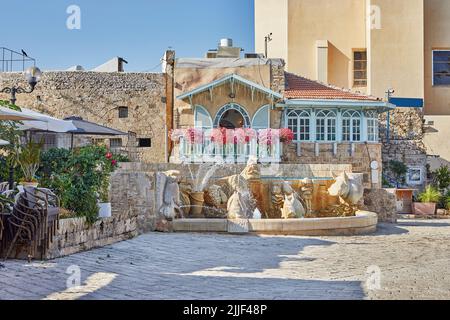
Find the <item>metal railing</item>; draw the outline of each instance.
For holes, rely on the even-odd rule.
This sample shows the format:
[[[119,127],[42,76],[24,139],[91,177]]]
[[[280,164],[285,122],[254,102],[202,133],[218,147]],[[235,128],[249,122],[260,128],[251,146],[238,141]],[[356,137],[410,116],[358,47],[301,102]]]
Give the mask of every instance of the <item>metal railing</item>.
[[[16,51],[4,47],[0,47],[0,72],[21,72],[25,71],[29,67],[36,66],[36,60],[30,57],[24,52],[20,53]]]

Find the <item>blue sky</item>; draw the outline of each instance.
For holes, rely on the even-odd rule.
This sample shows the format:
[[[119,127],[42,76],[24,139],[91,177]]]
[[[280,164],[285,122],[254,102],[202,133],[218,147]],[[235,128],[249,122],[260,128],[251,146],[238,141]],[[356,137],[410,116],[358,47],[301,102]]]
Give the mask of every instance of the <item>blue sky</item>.
[[[73,65],[79,64],[88,69],[92,68],[116,56],[123,56],[129,63],[126,67],[126,71],[159,71],[161,68],[155,68],[164,52],[169,47],[175,49],[178,57],[202,57],[208,49],[215,47],[219,39],[225,37],[232,37],[236,45],[244,48],[247,52],[254,51],[254,25],[253,0],[101,0],[0,0],[2,15],[0,22],[0,47],[6,47],[18,51],[23,49],[31,56],[37,59],[38,65],[43,70],[65,69]],[[81,10],[81,30],[69,30],[66,26],[66,21],[69,16],[66,12],[69,5],[78,5]]]

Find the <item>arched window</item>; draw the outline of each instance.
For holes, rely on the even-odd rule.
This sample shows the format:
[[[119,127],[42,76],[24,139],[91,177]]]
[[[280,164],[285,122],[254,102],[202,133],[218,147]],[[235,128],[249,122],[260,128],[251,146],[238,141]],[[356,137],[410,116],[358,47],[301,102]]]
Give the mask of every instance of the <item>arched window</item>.
[[[201,129],[211,129],[212,127],[212,119],[209,113],[204,107],[200,106],[196,106],[195,109],[195,127]]]
[[[343,141],[354,142],[361,141],[361,114],[357,111],[352,110],[348,110],[342,113],[342,127]]]
[[[379,126],[378,113],[374,111],[370,111],[365,114],[367,121],[367,138],[369,142],[378,142],[379,140]]]
[[[230,103],[222,107],[217,114],[214,120],[214,127],[217,128],[221,126],[227,127],[227,123],[229,125],[229,129],[235,129],[241,127],[250,128],[251,124],[250,118],[247,111],[239,105],[234,103]],[[235,116],[238,115],[238,117]]]
[[[322,110],[317,112],[316,117],[316,141],[336,141],[336,129],[337,117],[336,112],[329,110]]]
[[[294,141],[311,141],[311,115],[309,111],[305,110],[293,110],[288,112],[287,119],[287,127],[294,132]]]
[[[269,113],[270,111],[270,107],[268,106],[264,106],[257,111],[253,118],[252,123],[252,128],[256,130],[267,129],[270,127],[270,117]]]

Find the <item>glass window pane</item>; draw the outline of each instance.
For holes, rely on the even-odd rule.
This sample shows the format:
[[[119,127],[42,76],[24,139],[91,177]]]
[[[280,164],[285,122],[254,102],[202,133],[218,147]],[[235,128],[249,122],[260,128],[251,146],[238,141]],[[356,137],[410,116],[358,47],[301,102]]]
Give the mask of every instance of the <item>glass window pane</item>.
[[[267,106],[258,111],[253,119],[252,128],[257,129],[267,129],[269,126],[269,107]]]

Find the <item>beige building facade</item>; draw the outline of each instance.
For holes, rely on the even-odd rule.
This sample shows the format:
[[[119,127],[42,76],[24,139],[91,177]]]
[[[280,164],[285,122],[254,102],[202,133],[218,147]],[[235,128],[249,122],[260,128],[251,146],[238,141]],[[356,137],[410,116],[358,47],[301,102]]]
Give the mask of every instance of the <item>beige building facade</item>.
[[[396,90],[392,97],[407,98],[423,101],[425,121],[430,128],[426,131],[424,139],[429,155],[440,155],[441,159],[435,163],[448,163],[450,159],[450,143],[442,145],[448,136],[446,130],[450,123],[450,1],[445,0],[255,0],[255,43],[257,52],[264,52],[265,48],[264,36],[272,32],[273,41],[268,43],[268,57],[280,57],[286,60],[286,67],[289,72],[301,74],[308,78],[344,88],[348,88],[379,97],[384,97],[389,89]]]

